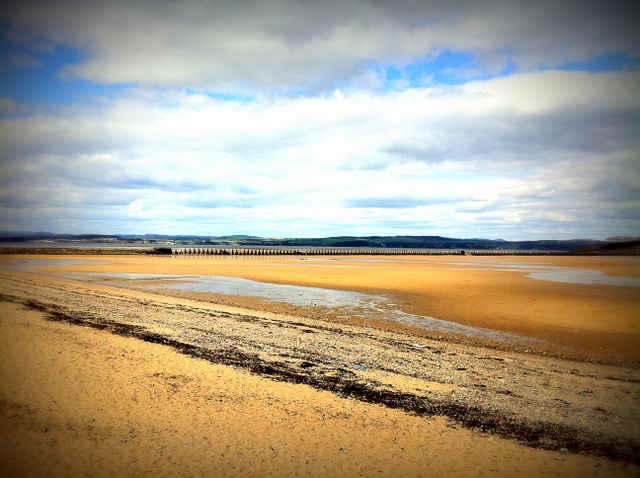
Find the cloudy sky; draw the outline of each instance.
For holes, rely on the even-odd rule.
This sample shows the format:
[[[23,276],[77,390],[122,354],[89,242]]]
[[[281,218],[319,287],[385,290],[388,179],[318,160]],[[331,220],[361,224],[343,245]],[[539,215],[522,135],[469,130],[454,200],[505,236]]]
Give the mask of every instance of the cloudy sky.
[[[314,237],[340,235],[435,235],[513,239],[602,238],[617,235],[640,235],[640,38],[631,1],[554,1],[286,0],[102,0],[20,0],[0,8],[0,229],[84,233],[248,234],[275,237]]]

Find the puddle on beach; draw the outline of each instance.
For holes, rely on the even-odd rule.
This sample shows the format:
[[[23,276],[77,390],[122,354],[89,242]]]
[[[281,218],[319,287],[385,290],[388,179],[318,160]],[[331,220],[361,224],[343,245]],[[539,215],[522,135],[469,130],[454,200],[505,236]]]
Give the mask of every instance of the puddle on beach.
[[[72,260],[50,259],[26,259],[28,260],[7,261],[2,267],[6,269],[25,272],[37,272],[39,267],[61,267],[79,265],[104,264],[104,262],[87,260]]]
[[[604,275],[601,271],[578,269],[573,269],[559,268],[559,270],[545,270],[537,272],[531,272],[526,276],[532,279],[577,284],[583,284],[588,285],[592,284],[620,286],[640,287],[640,279],[632,277],[608,276]]]
[[[258,297],[271,302],[278,302],[306,308],[321,307],[333,309],[338,317],[356,316],[367,319],[389,320],[405,325],[481,338],[512,342],[516,341],[529,340],[520,336],[467,326],[430,317],[410,314],[403,312],[390,296],[314,287],[276,284],[267,283],[232,277],[214,276],[165,276],[142,274],[113,274],[113,279],[126,279],[136,281],[146,281],[143,287],[149,291],[169,288],[189,292],[210,293],[254,297]]]
[[[384,263],[388,262],[421,264],[427,266],[426,268],[441,270],[449,266],[457,266],[457,270],[507,272],[519,271],[525,273],[529,279],[584,285],[606,285],[619,286],[640,287],[640,278],[631,277],[611,276],[606,275],[600,271],[588,269],[568,268],[559,266],[501,261],[480,262],[472,261],[449,261],[444,264],[437,262],[430,263],[426,261],[404,261],[389,259],[372,260],[368,259],[367,262]],[[347,262],[353,259],[324,259]]]
[[[430,317],[415,315],[403,312],[391,296],[313,287],[267,283],[232,277],[215,276],[155,274],[97,273],[62,273],[63,277],[153,291],[169,288],[180,291],[254,297],[258,297],[269,302],[282,303],[309,308],[315,307],[330,308],[339,317],[357,316],[366,319],[393,321],[400,324],[446,333],[453,333],[483,339],[522,344],[540,340],[507,333],[469,326]],[[511,271],[516,270],[525,272],[530,279],[585,284],[600,284],[639,287],[639,278],[607,276],[595,270],[565,268],[556,266],[502,262],[494,262],[480,267],[484,269]],[[43,266],[66,266],[80,264],[96,264],[97,262],[78,260],[28,260],[6,265],[11,269],[25,271],[34,271]],[[480,264],[463,261],[457,264],[477,269]]]
[[[207,293],[261,298],[269,302],[284,303],[305,308],[320,307],[333,309],[337,317],[358,317],[366,319],[395,322],[404,325],[422,328],[428,330],[462,335],[477,338],[515,344],[543,342],[539,339],[474,327],[425,316],[416,315],[403,312],[390,296],[385,295],[303,286],[273,284],[232,277],[218,276],[198,276],[159,274],[95,273],[64,273],[63,276],[68,278],[105,284],[129,287],[153,292],[168,288],[188,292]]]

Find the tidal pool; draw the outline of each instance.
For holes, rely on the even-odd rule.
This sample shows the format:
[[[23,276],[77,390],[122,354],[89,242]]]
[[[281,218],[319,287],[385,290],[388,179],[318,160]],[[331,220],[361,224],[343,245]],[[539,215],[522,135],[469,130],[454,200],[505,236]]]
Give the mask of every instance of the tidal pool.
[[[616,276],[609,276],[597,270],[577,268],[571,268],[553,265],[538,264],[522,262],[496,261],[481,262],[470,260],[456,260],[448,261],[444,264],[439,262],[431,262],[427,260],[417,261],[386,259],[367,259],[366,263],[377,263],[420,264],[431,270],[443,270],[450,266],[456,266],[458,270],[479,271],[488,270],[496,272],[523,272],[529,279],[587,285],[591,284],[636,287],[640,287],[640,278]],[[340,258],[334,259],[317,258],[309,259],[300,259],[311,262],[324,261],[333,261],[347,264],[361,262],[361,259]]]
[[[233,277],[220,276],[156,274],[102,273],[73,273],[64,275],[69,278],[152,291],[160,291],[167,288],[181,291],[253,297],[258,297],[268,302],[289,304],[300,307],[311,308],[316,307],[329,308],[338,317],[358,317],[372,320],[391,321],[401,324],[446,333],[453,333],[477,338],[493,340],[510,343],[520,343],[543,342],[538,339],[482,328],[468,326],[431,317],[405,313],[390,295],[375,294],[305,286],[274,284]]]
[[[619,286],[640,287],[640,279],[632,277],[609,276],[605,275],[600,271],[592,270],[578,269],[558,268],[557,270],[551,269],[532,272],[526,276],[532,279],[579,284],[591,284]]]
[[[298,307],[330,309],[332,314],[339,317],[357,317],[374,320],[389,321],[429,330],[460,334],[473,337],[512,343],[524,343],[539,340],[513,334],[468,326],[431,317],[412,314],[403,311],[401,306],[390,295],[376,294],[315,287],[275,284],[225,276],[167,274],[88,273],[66,272],[62,269],[58,272],[45,272],[74,279],[152,291],[168,289],[190,292],[256,297],[268,302],[290,304]],[[531,279],[582,284],[600,284],[622,286],[640,287],[640,278],[608,276],[596,270],[569,268],[542,264],[520,263],[505,261],[480,262],[463,260],[448,263],[464,270],[520,271]],[[57,266],[62,267],[79,264],[96,264],[105,263],[88,260],[34,259],[4,262],[3,267],[21,271],[36,272],[42,266]],[[441,264],[433,263],[426,267],[441,268]]]

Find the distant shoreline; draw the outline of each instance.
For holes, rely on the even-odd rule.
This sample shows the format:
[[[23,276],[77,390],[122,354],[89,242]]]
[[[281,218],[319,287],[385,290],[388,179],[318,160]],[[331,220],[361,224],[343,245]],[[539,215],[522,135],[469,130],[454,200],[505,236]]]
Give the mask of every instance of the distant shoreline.
[[[115,248],[151,249],[174,248],[213,248],[235,250],[245,248],[251,254],[257,249],[268,251],[287,249],[304,251],[315,250],[322,251],[335,250],[342,254],[347,250],[380,252],[386,255],[390,251],[414,251],[418,254],[427,251],[434,251],[451,254],[474,251],[487,254],[528,253],[541,253],[640,254],[640,237],[622,236],[610,237],[604,240],[582,239],[509,240],[480,238],[456,238],[433,235],[385,236],[346,236],[309,238],[283,237],[275,238],[239,235],[223,236],[157,235],[153,234],[135,235],[65,234],[39,233],[12,233],[0,231],[0,247],[35,248]]]
[[[16,247],[8,246],[0,247],[0,255],[176,255],[329,255],[370,255],[374,256],[389,255],[490,255],[494,256],[543,255],[569,256],[576,255],[609,255],[613,256],[622,255],[640,255],[640,240],[622,243],[615,243],[603,246],[590,247],[572,251],[510,250],[429,249],[425,248],[393,248],[383,249],[361,248],[311,247],[281,247],[239,246],[212,247],[202,246],[180,246],[176,247],[151,245],[146,246],[118,245],[120,246],[109,245],[94,247],[84,247],[73,244],[65,245],[58,244],[49,246],[36,245]]]
[[[127,247],[113,248],[115,247],[93,248],[85,248],[73,246],[65,247],[56,246],[54,247],[0,247],[0,255],[143,255],[154,254],[154,248]]]

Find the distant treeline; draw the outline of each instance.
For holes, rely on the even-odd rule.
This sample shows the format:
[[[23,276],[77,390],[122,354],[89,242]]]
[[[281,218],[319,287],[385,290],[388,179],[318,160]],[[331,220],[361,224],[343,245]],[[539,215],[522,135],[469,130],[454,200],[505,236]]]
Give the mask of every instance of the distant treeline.
[[[574,254],[595,255],[640,255],[640,240],[634,240],[636,241],[614,242],[602,245],[590,247],[587,247],[574,251]]]
[[[560,240],[512,241],[476,238],[466,239],[437,236],[369,236],[365,237],[345,236],[318,238],[263,238],[252,236],[166,236],[149,234],[140,236],[122,235],[104,235],[88,234],[82,235],[39,233],[28,233],[12,235],[0,232],[0,241],[6,243],[36,243],[40,242],[55,243],[56,247],[64,248],[64,244],[72,244],[77,247],[85,243],[118,245],[119,244],[141,244],[152,245],[157,244],[158,248],[166,247],[227,247],[268,248],[318,248],[386,250],[401,249],[421,250],[426,249],[446,251],[451,250],[521,252],[525,251],[597,254],[638,254],[638,238],[614,238],[604,241],[586,239]],[[166,252],[155,251],[161,254]]]
[[[270,240],[266,243],[254,240],[243,241],[242,245],[268,245],[288,247],[323,247],[346,248],[395,249],[461,249],[484,250],[520,251],[550,251],[567,252],[576,250],[581,248],[602,245],[603,241],[587,240],[555,240],[533,241],[512,241],[481,239],[459,239],[436,236],[374,236],[361,238],[345,236],[313,239],[292,239]]]
[[[301,247],[326,248],[398,249],[477,250],[498,251],[539,251],[570,252],[589,247],[596,247],[610,244],[606,241],[583,239],[563,240],[512,241],[483,239],[469,239],[451,238],[439,236],[370,236],[366,237],[340,236],[338,237],[316,238],[284,238],[280,239],[264,238],[251,238],[235,240],[234,244],[240,247],[244,246],[259,247],[281,247],[296,248]],[[201,241],[199,245],[208,246],[221,245],[221,241],[214,240]]]

